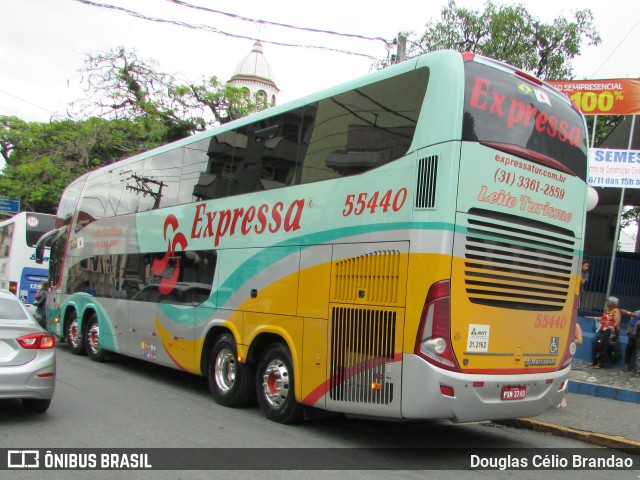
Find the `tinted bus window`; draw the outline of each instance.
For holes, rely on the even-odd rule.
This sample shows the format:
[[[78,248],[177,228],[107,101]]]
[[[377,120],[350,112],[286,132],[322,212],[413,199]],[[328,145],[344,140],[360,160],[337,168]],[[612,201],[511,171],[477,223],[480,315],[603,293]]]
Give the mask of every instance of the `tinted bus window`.
[[[56,216],[57,218],[55,227],[59,228],[70,223],[73,215],[76,210],[77,204],[81,194],[85,181],[89,174],[85,174],[85,175],[71,183],[65,190],[59,204]]]
[[[212,250],[200,250],[196,251],[178,252],[166,260],[166,252],[99,255],[82,259],[70,267],[66,293],[84,292],[87,285],[91,286],[94,297],[128,299],[149,302],[182,304],[200,304],[207,300],[210,294],[217,261],[217,253]],[[156,263],[166,264],[161,272],[155,269]]]
[[[427,88],[429,70],[423,68],[337,95],[318,102],[315,114],[314,125],[302,171],[301,183],[307,183],[365,172],[395,160],[405,155],[410,147]]]

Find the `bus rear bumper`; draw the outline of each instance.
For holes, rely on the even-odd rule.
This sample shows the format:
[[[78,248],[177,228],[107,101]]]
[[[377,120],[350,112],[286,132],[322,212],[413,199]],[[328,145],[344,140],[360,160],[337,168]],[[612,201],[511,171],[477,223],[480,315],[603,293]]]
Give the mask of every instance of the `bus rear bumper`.
[[[402,403],[401,414],[404,419],[448,419],[454,422],[468,422],[536,416],[558,405],[566,388],[570,367],[560,371],[544,373],[509,375],[469,374],[452,372],[438,368],[415,355],[405,354],[403,360]],[[526,387],[526,397],[514,400],[502,400],[503,387],[514,387],[521,386]]]

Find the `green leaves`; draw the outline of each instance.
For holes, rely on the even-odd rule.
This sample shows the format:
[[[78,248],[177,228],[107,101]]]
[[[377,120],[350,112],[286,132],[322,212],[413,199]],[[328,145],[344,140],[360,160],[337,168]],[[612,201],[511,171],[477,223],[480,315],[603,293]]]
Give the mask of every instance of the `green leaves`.
[[[157,119],[142,116],[132,120],[121,119],[109,120],[94,118],[78,121],[65,120],[48,123],[26,123],[14,117],[0,117],[0,139],[7,164],[0,178],[0,191],[9,196],[19,198],[26,209],[47,213],[55,213],[62,190],[73,180],[88,171],[167,143],[168,128]]]
[[[440,20],[428,22],[424,33],[418,38],[408,38],[407,56],[411,58],[428,52],[443,49],[452,49],[462,52],[469,51],[504,61],[544,79],[564,80],[572,78],[573,74],[571,60],[578,56],[582,45],[597,45],[602,41],[594,26],[593,15],[589,9],[576,11],[573,20],[558,16],[551,24],[546,24],[530,14],[522,4],[502,5],[487,1],[483,11],[458,8],[454,0],[450,0],[442,10]],[[377,65],[379,67],[387,66],[388,62]]]

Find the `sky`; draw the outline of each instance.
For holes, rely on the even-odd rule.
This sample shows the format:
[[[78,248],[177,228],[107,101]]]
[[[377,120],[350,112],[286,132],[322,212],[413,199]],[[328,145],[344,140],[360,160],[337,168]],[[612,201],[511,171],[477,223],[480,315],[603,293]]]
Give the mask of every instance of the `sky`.
[[[218,29],[234,36],[162,22],[144,20],[116,10],[87,5],[78,0],[0,0],[0,115],[12,115],[27,121],[43,121],[66,118],[68,104],[82,95],[80,71],[88,54],[102,52],[122,46],[129,50],[135,49],[140,58],[155,61],[157,69],[191,81],[214,75],[223,81],[231,78],[239,61],[250,52],[255,38],[263,40],[263,52],[272,69],[279,89],[278,104],[283,103],[370,72],[371,60],[366,56],[386,57],[384,42],[309,32],[246,21],[183,6],[169,0],[89,0],[94,3],[129,9],[149,17]],[[393,39],[399,31],[424,32],[427,21],[438,20],[446,0],[398,0],[394,2],[346,0],[297,1],[287,0],[264,1],[248,0],[184,0],[191,4],[250,18],[336,32]],[[596,26],[602,37],[602,44],[596,47],[583,47],[581,56],[572,62],[577,79],[640,78],[640,56],[635,48],[640,44],[640,2],[623,0],[519,0],[531,14],[548,23],[560,15],[572,19],[574,10],[588,8],[593,12]],[[353,52],[361,55],[346,54],[328,50],[274,45],[268,42],[323,46],[332,49]],[[481,0],[457,0],[456,6],[482,10],[485,2]],[[493,0],[500,5],[511,2]]]

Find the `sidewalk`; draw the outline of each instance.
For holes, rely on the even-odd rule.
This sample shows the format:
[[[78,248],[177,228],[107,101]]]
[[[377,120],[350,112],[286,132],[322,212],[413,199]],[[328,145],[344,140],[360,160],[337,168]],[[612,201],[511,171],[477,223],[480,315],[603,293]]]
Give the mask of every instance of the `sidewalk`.
[[[623,373],[621,368],[613,367],[598,369],[590,368],[588,363],[574,359],[569,381],[568,408],[555,408],[537,417],[495,422],[503,425],[520,428],[527,428],[576,439],[599,446],[627,451],[640,455],[640,428],[637,420],[640,416],[640,378],[633,373]]]

